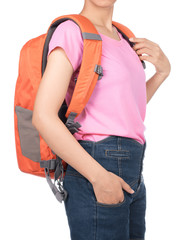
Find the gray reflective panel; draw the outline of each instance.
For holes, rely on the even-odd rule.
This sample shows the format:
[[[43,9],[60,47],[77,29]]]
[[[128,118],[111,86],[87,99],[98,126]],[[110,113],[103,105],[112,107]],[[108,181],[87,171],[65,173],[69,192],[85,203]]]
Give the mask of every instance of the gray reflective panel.
[[[38,162],[41,160],[40,149],[40,139],[39,134],[37,130],[32,124],[32,117],[33,111],[30,110],[22,107],[20,106],[16,106],[15,109],[18,121],[18,129],[20,141],[21,149],[23,155],[28,158],[36,162]]]
[[[98,34],[90,33],[86,32],[82,32],[83,39],[87,39],[100,40],[102,41],[101,36]]]

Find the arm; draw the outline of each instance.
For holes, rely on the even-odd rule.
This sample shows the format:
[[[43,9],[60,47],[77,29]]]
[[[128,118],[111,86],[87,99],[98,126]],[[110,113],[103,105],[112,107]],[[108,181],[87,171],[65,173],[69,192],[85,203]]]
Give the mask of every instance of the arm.
[[[130,38],[129,40],[133,42],[135,42],[135,44],[133,48],[139,56],[140,60],[146,60],[150,62],[154,65],[156,69],[156,73],[146,82],[147,100],[147,104],[148,103],[156,91],[163,82],[169,75],[171,70],[171,66],[169,61],[168,59],[161,49],[159,45],[145,38]],[[146,55],[142,55],[143,53],[148,54]]]
[[[65,125],[58,116],[58,112],[62,102],[63,102],[66,94],[71,77],[73,73],[73,68],[71,64],[67,59],[64,51],[60,48],[57,48],[52,51],[48,57],[47,65],[39,86],[35,101],[33,113],[32,123],[49,146],[59,157],[63,159],[88,179],[92,183],[106,172],[106,169],[104,168],[88,154],[75,138],[70,132]]]
[[[78,142],[58,116],[58,112],[65,97],[73,71],[73,68],[63,49],[58,47],[49,54],[47,65],[39,86],[34,105],[32,124],[34,125],[48,145],[59,157],[69,164],[92,183],[97,201],[105,203],[118,203],[118,201],[123,201],[124,195],[122,188],[130,193],[134,193],[129,184],[128,184],[120,177],[101,166]]]
[[[165,76],[160,75],[156,72],[146,83],[146,87],[147,99],[147,103],[148,103],[156,91],[163,82],[167,77]]]

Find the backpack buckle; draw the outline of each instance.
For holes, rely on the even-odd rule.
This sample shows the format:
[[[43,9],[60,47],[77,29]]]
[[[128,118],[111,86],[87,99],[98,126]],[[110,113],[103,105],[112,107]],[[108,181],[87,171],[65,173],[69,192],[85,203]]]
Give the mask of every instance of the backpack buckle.
[[[78,122],[74,122],[75,116],[76,118],[77,113],[73,112],[70,112],[70,113],[65,124],[65,125],[71,133],[73,135],[74,133],[80,131],[77,129],[81,127],[81,124],[77,121]]]
[[[102,78],[103,74],[103,69],[101,65],[97,65],[96,63],[94,70],[94,72],[95,72],[99,75],[98,80],[100,80]]]
[[[65,201],[68,195],[68,192],[64,189],[63,185],[64,175],[64,170],[62,162],[62,159],[57,155],[56,154],[56,159],[53,159],[44,161],[40,161],[40,167],[44,168],[46,179],[52,191],[56,198],[59,202]],[[50,174],[50,170],[54,170],[54,181],[53,183]],[[58,186],[58,188],[55,184],[56,181]]]

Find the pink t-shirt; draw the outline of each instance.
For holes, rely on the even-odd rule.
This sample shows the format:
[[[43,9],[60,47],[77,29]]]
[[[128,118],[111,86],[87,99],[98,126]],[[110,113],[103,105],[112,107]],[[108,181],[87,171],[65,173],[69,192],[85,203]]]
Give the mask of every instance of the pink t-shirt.
[[[114,39],[102,34],[99,32],[102,39],[102,50],[101,65],[103,69],[103,77],[99,80],[97,82],[93,92],[89,100],[81,114],[75,118],[82,126],[73,136],[78,140],[82,140],[99,141],[111,135],[117,135],[132,138],[142,144],[145,142],[144,132],[146,128],[144,122],[146,111],[146,76],[141,62],[137,54],[119,32],[120,41]],[[55,47],[59,47],[63,48],[67,56],[73,67],[74,71],[67,92],[65,99],[68,106],[70,102],[75,84],[75,77],[77,77],[79,72],[82,59],[83,49],[83,38],[79,26],[71,20],[67,20],[59,25],[54,32],[50,41],[48,55]]]

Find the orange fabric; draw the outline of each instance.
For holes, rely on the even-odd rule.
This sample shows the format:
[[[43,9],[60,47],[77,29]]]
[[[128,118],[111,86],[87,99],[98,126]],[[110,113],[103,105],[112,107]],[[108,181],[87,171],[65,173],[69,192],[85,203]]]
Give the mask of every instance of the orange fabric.
[[[93,91],[95,86],[98,79],[98,74],[94,72],[94,68],[96,64],[101,64],[102,46],[102,41],[84,39],[84,47],[82,63],[75,88],[74,87],[74,92],[70,103],[65,116],[66,116],[67,119],[70,113],[71,112],[75,112],[77,113],[76,117],[81,113],[89,99]],[[65,18],[69,18],[73,20],[78,24],[81,29],[82,32],[87,32],[97,34],[99,34],[94,26],[90,21],[90,20],[83,16],[78,14],[72,14],[70,15],[63,15],[62,17]],[[56,21],[60,19],[61,17],[58,17],[53,21],[51,25]]]
[[[114,25],[118,28],[126,35],[127,35],[128,38],[135,37],[134,33],[128,28],[122,24],[114,21],[112,21],[113,25]]]
[[[18,122],[15,107],[20,106],[33,111],[36,94],[42,77],[42,73],[41,69],[42,65],[42,59],[43,49],[48,32],[53,23],[62,18],[69,18],[75,21],[80,27],[82,32],[86,32],[98,34],[96,29],[88,19],[83,16],[76,14],[72,14],[70,15],[64,15],[54,19],[48,29],[47,33],[30,40],[24,45],[20,52],[19,67],[19,73],[15,87],[14,106],[14,118],[15,138],[17,159],[19,168],[23,172],[43,177],[45,177],[44,168],[40,168],[40,163],[31,160],[23,155],[21,150],[20,139],[18,129]],[[93,71],[96,64],[101,65],[102,45],[102,41],[84,39],[84,46],[83,59],[78,78],[71,101],[66,113],[67,118],[71,112],[76,112],[77,116],[82,112],[92,93],[98,79],[98,74]],[[40,148],[41,160],[45,160],[56,159],[56,155],[52,153],[51,149],[40,135]],[[113,24],[124,32],[129,37],[133,37],[134,35],[128,28],[121,24],[113,21]],[[62,163],[65,169],[68,164],[62,159]],[[51,173],[51,178],[54,178],[54,172]]]
[[[82,63],[78,77],[74,90],[71,101],[67,110],[66,116],[67,118],[71,111],[72,112],[76,112],[77,116],[82,112],[92,93],[97,82],[98,78],[98,74],[94,72],[95,65],[97,64],[101,65],[101,59],[102,45],[102,41],[91,40],[85,39],[84,42],[84,47]]]
[[[41,64],[43,48],[44,43],[46,38],[46,34],[44,34],[32,39],[25,44],[21,50],[20,56],[19,67],[19,74],[17,80],[15,89],[14,104],[14,110],[16,106],[20,106],[33,111],[33,107],[34,105],[35,99],[40,82],[41,78]],[[20,170],[24,172],[43,177],[45,177],[44,168],[40,168],[40,164],[31,160],[23,155],[22,154],[19,135],[18,130],[17,116],[15,110],[14,112],[15,136],[16,150],[18,165]],[[47,160],[56,158],[49,147],[44,140],[40,136],[40,144],[41,160]]]

